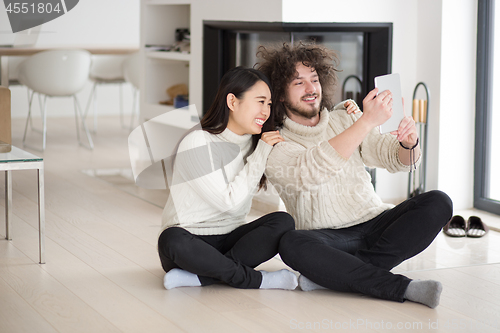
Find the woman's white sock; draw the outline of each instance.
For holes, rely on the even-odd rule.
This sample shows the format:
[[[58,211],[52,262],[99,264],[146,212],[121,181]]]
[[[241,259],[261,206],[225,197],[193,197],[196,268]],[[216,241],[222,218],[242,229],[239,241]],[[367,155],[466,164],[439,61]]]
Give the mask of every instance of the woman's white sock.
[[[174,268],[165,274],[164,279],[164,285],[166,289],[172,289],[178,287],[188,287],[201,286],[201,283],[197,275],[178,268]]]
[[[304,291],[310,291],[320,289],[328,289],[324,287],[313,282],[303,275],[300,275],[298,281],[300,288]]]
[[[297,287],[298,283],[296,275],[292,272],[286,269],[281,269],[283,270],[270,272],[264,271],[260,271],[262,275],[262,281],[259,289],[281,289],[292,290]]]

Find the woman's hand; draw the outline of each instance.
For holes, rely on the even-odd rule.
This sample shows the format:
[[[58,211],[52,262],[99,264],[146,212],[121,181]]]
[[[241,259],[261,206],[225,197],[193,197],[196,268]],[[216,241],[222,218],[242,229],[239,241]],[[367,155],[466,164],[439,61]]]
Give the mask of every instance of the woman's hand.
[[[414,147],[417,142],[418,136],[415,122],[412,116],[405,116],[402,121],[401,121],[397,131],[394,131],[390,134],[396,135],[398,140],[405,146],[403,147],[409,148]],[[403,105],[404,110],[404,98],[402,101]]]
[[[344,103],[344,107],[346,108],[348,114],[354,113],[361,112],[355,103],[350,102],[352,101],[347,101]]]
[[[284,140],[282,136],[280,135],[279,131],[270,131],[262,133],[261,138],[261,140],[270,145],[273,146],[277,143],[279,142],[283,142]]]
[[[412,117],[406,115],[401,122],[397,131],[391,132],[391,134],[396,135],[398,140],[402,143],[404,147],[409,148],[413,147],[417,143],[418,136],[416,127],[415,122]]]

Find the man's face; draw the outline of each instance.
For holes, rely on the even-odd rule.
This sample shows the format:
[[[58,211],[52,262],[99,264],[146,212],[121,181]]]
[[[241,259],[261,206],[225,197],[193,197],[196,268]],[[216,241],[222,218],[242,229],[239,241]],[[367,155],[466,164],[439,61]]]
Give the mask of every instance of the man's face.
[[[310,119],[319,114],[322,96],[322,92],[321,85],[319,81],[319,76],[314,68],[305,66],[301,63],[297,63],[296,66],[297,75],[289,84],[287,88],[285,100],[283,101],[288,112],[294,115],[308,119]]]

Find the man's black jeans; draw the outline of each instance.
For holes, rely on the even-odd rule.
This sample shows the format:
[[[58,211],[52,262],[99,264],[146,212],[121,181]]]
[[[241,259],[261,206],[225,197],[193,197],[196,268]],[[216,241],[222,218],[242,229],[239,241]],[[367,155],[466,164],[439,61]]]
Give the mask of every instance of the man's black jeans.
[[[393,274],[390,270],[405,260],[414,256],[429,246],[445,224],[449,221],[452,215],[452,201],[445,193],[438,191],[430,191],[407,200],[395,207],[364,223],[342,229],[294,230],[289,232],[282,237],[279,252],[284,262],[293,269],[298,271],[313,282],[333,290],[341,291],[358,292],[380,298],[403,302],[406,289],[411,280],[405,276]]]

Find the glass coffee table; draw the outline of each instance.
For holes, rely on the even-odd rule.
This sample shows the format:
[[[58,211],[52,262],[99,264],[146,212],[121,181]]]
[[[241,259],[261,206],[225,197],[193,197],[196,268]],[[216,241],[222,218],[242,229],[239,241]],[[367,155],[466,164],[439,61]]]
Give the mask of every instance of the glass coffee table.
[[[37,170],[38,188],[38,216],[39,238],[39,263],[41,264],[45,263],[45,244],[44,240],[45,234],[45,218],[44,195],[44,166],[42,158],[25,151],[14,146],[10,146],[10,152],[8,147],[3,146],[0,152],[0,171],[5,171],[5,195],[6,237],[7,240],[11,240],[11,220],[12,198],[12,183],[11,172],[14,170],[25,170],[30,169]]]

